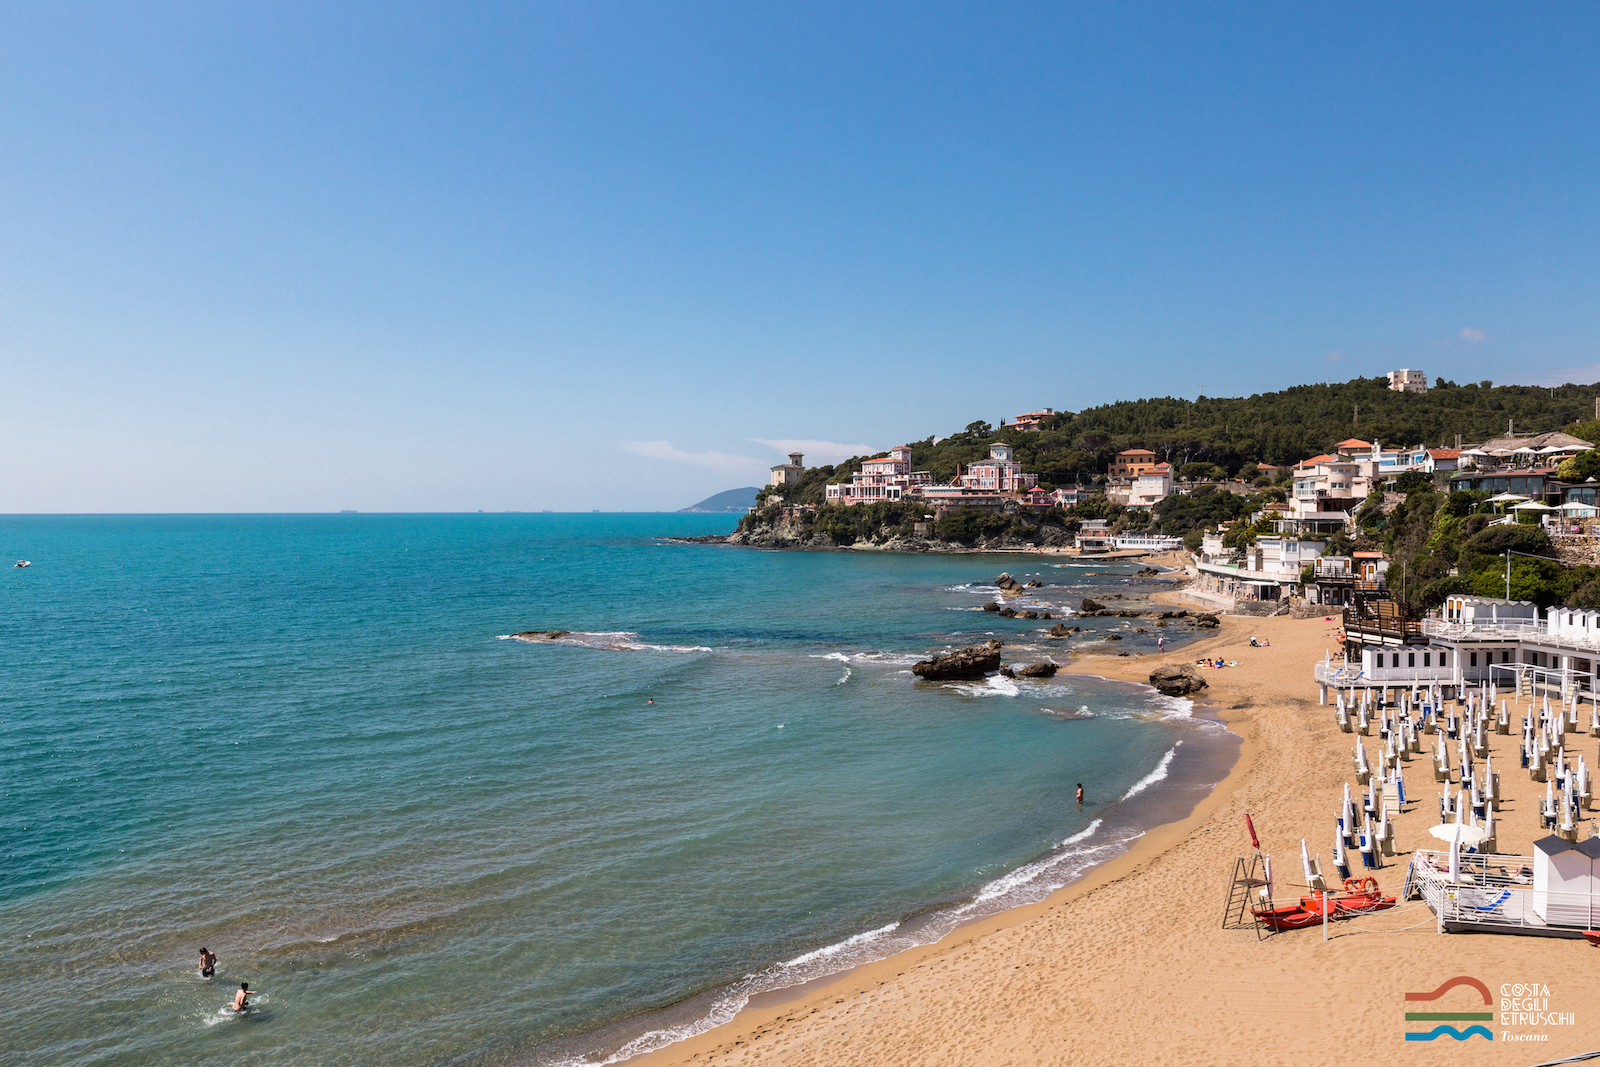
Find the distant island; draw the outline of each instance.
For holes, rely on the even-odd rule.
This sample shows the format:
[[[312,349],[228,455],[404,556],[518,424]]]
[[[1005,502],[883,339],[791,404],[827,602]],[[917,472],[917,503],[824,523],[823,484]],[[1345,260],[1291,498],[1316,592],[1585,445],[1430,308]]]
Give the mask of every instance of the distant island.
[[[743,514],[755,505],[758,487],[744,487],[723,492],[707,498],[689,507],[681,509],[679,513],[732,513]]]

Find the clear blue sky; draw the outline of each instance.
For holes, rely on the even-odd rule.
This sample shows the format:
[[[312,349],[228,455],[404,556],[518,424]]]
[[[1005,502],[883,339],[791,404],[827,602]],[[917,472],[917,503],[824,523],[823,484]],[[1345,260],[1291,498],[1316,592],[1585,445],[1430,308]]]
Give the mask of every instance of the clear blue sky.
[[[673,510],[719,490],[758,482],[795,440],[817,461],[1048,406],[1065,409],[1148,395],[1237,395],[1412,366],[1459,380],[1595,382],[1600,252],[1600,9],[1591,4],[606,4],[77,4],[7,5],[0,48],[0,511]]]

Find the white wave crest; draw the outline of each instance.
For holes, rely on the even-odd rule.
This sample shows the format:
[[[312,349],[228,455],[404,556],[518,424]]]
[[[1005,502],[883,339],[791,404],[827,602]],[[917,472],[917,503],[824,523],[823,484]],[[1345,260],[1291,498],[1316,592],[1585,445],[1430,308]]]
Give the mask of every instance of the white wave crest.
[[[693,645],[669,645],[639,641],[639,634],[632,632],[578,632],[574,631],[554,638],[543,636],[524,636],[520,634],[497,635],[499,640],[513,640],[537,644],[551,644],[582,647],[611,651],[655,651],[685,653],[706,653],[715,651],[712,647]]]
[[[868,943],[896,930],[901,924],[897,921],[874,930],[854,935],[842,941],[831,944],[802,955],[778,965],[787,968],[794,968],[816,960],[838,955],[850,948]]]
[[[983,905],[1003,900],[1007,907],[1043,899],[1056,890],[1065,886],[1090,868],[1125,851],[1128,844],[1143,834],[1136,830],[1127,837],[1083,847],[1067,847],[1008,873],[984,886],[970,903],[957,910],[970,913]],[[1075,844],[1087,838],[1099,825],[1098,819],[1090,828],[1069,840]]]
[[[1075,834],[1070,836],[1061,843],[1063,847],[1070,846],[1088,838],[1094,834],[1102,824],[1102,819],[1097,817],[1083,830]]]
[[[1019,695],[1021,689],[1015,681],[1000,675],[987,678],[981,683],[946,684],[943,688],[953,689],[971,696],[979,697],[992,696],[1002,696],[1013,697]]]
[[[1142,792],[1151,786],[1167,778],[1169,768],[1178,748],[1182,743],[1181,739],[1165,754],[1153,770],[1131,786],[1121,799],[1125,801]]]

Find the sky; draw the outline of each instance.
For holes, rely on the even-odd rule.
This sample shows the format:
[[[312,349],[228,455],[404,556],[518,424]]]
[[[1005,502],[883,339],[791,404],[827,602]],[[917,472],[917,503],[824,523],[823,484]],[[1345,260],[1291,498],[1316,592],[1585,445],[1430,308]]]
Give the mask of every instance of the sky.
[[[0,513],[673,510],[734,486],[755,485],[794,448],[815,465],[1047,406],[1063,411],[1143,396],[1235,396],[1410,367],[1458,381],[1600,382],[1600,8],[1585,4],[692,3],[73,4],[0,6]]]

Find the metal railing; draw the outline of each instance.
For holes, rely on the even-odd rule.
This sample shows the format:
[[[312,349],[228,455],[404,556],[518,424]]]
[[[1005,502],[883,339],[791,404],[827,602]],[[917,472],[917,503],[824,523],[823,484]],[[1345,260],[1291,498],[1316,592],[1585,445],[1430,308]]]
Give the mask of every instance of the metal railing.
[[[1548,622],[1539,620],[1499,620],[1491,624],[1467,623],[1451,623],[1440,620],[1430,619],[1423,622],[1423,632],[1428,636],[1452,640],[1530,642],[1579,651],[1600,652],[1600,635],[1587,638],[1567,633],[1553,633]]]
[[[1577,937],[1600,921],[1600,894],[1534,888],[1535,858],[1530,856],[1466,853],[1460,859],[1461,880],[1453,882],[1448,878],[1449,852],[1419,849],[1414,855],[1408,879],[1440,921],[1442,927],[1453,932],[1518,932]]]

